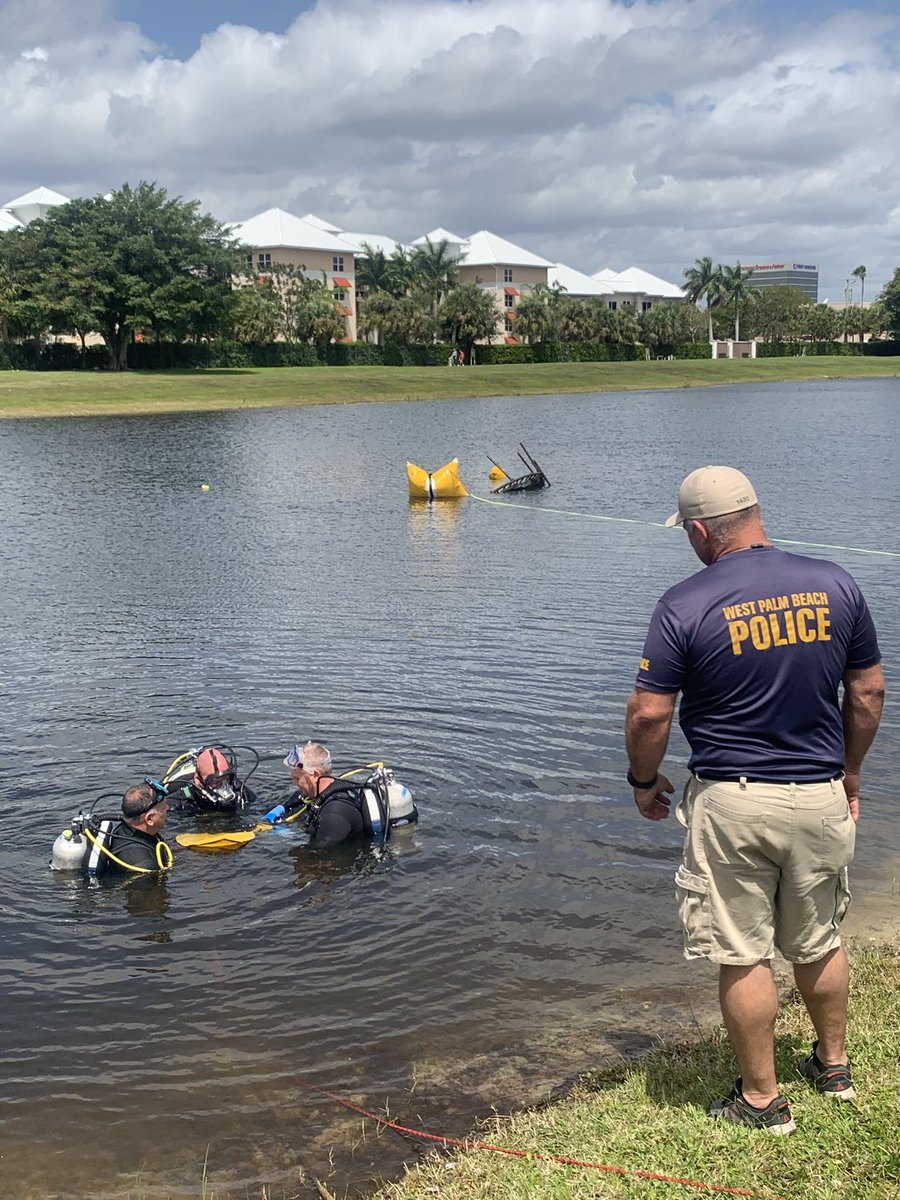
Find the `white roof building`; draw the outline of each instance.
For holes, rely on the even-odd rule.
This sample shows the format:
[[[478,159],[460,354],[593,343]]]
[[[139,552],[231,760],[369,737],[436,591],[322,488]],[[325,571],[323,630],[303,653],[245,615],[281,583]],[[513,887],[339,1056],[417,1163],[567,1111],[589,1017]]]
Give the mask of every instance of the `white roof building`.
[[[334,233],[341,233],[341,228],[326,221],[312,213],[306,213],[302,219],[324,231]]]
[[[548,268],[554,265],[547,260],[521,247],[486,230],[480,230],[467,238],[462,247],[462,266],[466,267],[507,265],[527,267]]]
[[[653,300],[671,299],[683,300],[685,296],[683,289],[637,267],[632,266],[621,272],[614,272],[609,267],[597,272],[592,277],[608,284],[619,294]]]
[[[297,217],[279,208],[273,208],[230,226],[232,235],[239,240],[254,247],[306,249],[348,254],[353,254],[353,247],[336,233],[325,230],[305,219]]]
[[[12,212],[4,208],[0,210],[0,231],[4,232],[18,228],[24,228],[23,224]]]
[[[375,250],[380,250],[389,258],[398,248],[402,248],[403,244],[385,235],[377,234],[370,234],[342,231],[339,236],[353,247],[357,257],[366,257],[363,248],[364,243]]]
[[[411,244],[412,247],[424,247],[428,241],[433,245],[438,245],[442,242],[446,242],[451,249],[454,247],[461,247],[466,243],[467,239],[452,233],[441,227],[440,227],[414,240]]]
[[[617,294],[614,288],[607,283],[561,263],[556,263],[548,269],[548,285],[552,287],[557,284],[564,288],[569,295],[581,298],[614,296]]]
[[[36,219],[45,217],[51,208],[71,202],[69,198],[51,189],[42,186],[32,190],[21,196],[4,204],[2,208],[9,211],[22,225],[27,224]]]

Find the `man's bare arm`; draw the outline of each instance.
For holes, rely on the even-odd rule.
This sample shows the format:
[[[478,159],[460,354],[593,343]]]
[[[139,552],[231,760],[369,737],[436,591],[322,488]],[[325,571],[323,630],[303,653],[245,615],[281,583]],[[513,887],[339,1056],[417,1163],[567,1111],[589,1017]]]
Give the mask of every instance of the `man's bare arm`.
[[[668,742],[676,701],[676,693],[659,694],[635,687],[629,700],[626,715],[625,740],[632,776],[641,781],[654,781],[650,788],[633,790],[635,802],[642,814],[649,819],[659,820],[668,816],[670,800],[666,794],[674,791],[673,785],[659,770]]]
[[[859,670],[846,670],[843,679],[844,691],[841,710],[845,747],[845,775],[844,784],[854,821],[859,819],[859,804],[860,773],[863,760],[876,734],[881,718],[885,691],[883,672],[880,664]]]

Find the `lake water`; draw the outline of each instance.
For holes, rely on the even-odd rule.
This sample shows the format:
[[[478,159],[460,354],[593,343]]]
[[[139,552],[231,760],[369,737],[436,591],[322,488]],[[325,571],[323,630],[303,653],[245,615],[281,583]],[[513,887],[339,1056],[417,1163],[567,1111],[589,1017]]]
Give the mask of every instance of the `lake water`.
[[[687,1030],[713,995],[710,969],[682,962],[672,886],[681,828],[639,819],[624,781],[623,714],[651,609],[661,591],[698,567],[682,533],[654,527],[672,511],[679,480],[695,466],[722,460],[743,467],[758,487],[770,536],[900,552],[897,380],[648,393],[332,407],[178,416],[2,422],[0,434],[3,845],[0,850],[0,909],[3,913],[0,1126],[4,1194],[21,1198],[197,1195],[204,1159],[219,1195],[316,1195],[311,1178],[353,1195],[417,1158],[416,1142],[376,1130],[314,1089],[326,1089],[414,1127],[461,1136],[478,1116],[539,1100],[565,1079],[662,1034]],[[288,783],[280,760],[294,740],[322,739],[343,769],[381,757],[414,792],[422,820],[386,853],[314,854],[299,834],[265,834],[230,856],[176,850],[175,868],[162,882],[96,887],[48,871],[50,844],[69,818],[101,793],[120,791],[189,747],[214,739],[258,750],[260,807]],[[898,707],[892,697],[865,779],[854,928],[865,933],[895,904]],[[538,458],[554,486],[500,506],[478,503],[409,505],[404,468],[407,457],[431,470],[456,454],[469,489],[487,495],[487,453],[513,468],[520,439]],[[900,649],[898,558],[813,549],[854,572],[876,617],[890,685]],[[676,733],[667,762],[682,783],[686,746]],[[170,834],[193,826],[173,813]]]

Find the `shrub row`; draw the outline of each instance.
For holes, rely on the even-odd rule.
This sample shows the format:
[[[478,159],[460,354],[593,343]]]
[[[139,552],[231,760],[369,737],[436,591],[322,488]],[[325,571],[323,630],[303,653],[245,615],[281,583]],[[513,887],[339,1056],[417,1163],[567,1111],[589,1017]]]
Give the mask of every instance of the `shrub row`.
[[[446,344],[379,347],[368,343],[330,344],[323,349],[304,344],[290,345],[283,343],[261,345],[222,341],[198,344],[135,343],[128,347],[127,367],[137,370],[302,366],[424,366],[445,365],[453,347]],[[500,365],[559,362],[606,362],[643,360],[645,355],[644,347],[604,343],[566,343],[551,342],[532,345],[477,345],[475,351],[477,365]],[[0,343],[0,370],[105,370],[108,360],[105,346],[93,345],[82,352],[78,346],[68,343],[50,344],[38,350],[34,344]],[[900,355],[900,341],[885,340],[866,343],[758,343],[757,354],[759,358],[830,355]],[[650,356],[683,359],[709,359],[710,347],[702,342],[656,346]]]
[[[819,342],[815,343],[797,342],[758,343],[757,348],[757,357],[764,358],[810,356],[900,356],[900,340],[880,340],[865,343]]]

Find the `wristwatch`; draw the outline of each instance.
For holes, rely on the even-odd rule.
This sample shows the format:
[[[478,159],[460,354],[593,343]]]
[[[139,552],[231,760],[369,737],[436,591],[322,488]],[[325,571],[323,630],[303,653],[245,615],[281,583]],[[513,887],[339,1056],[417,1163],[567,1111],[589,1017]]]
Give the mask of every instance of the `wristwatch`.
[[[655,785],[658,779],[658,772],[654,774],[653,778],[648,781],[641,781],[636,779],[629,768],[626,778],[628,783],[633,789],[640,790],[649,790]]]

